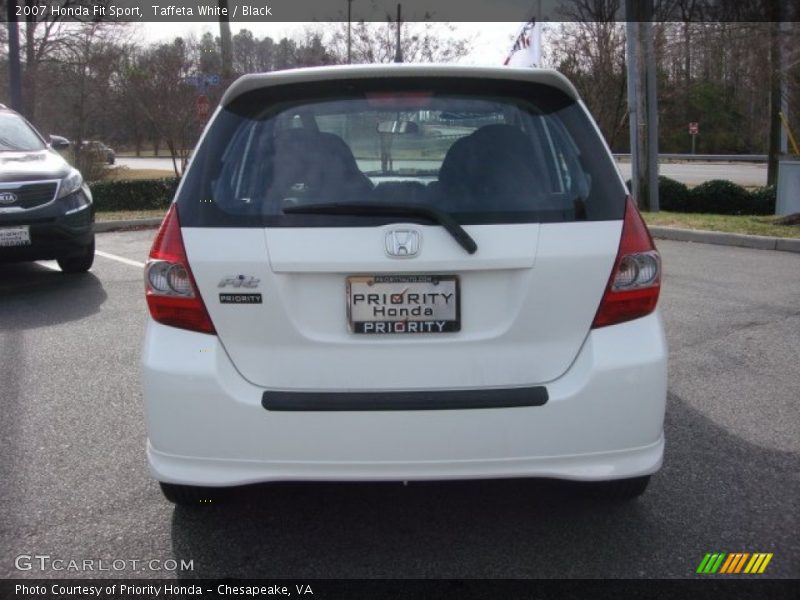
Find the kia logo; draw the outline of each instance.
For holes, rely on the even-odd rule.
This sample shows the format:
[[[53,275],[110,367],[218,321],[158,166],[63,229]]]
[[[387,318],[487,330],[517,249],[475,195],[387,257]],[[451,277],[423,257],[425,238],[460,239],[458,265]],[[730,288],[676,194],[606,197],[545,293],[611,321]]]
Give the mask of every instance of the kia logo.
[[[11,204],[17,201],[17,195],[13,193],[9,192],[0,192],[0,204],[4,204],[6,205]]]
[[[386,251],[389,256],[401,258],[413,257],[419,252],[420,240],[421,237],[418,231],[412,230],[391,230],[386,233],[385,245]]]

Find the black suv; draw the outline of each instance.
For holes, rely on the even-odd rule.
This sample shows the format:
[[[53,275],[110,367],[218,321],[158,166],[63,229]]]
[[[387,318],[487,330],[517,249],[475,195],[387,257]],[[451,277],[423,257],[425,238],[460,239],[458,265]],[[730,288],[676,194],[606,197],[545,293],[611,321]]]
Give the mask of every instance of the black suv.
[[[51,145],[20,115],[0,104],[0,262],[8,262],[56,259],[63,272],[71,273],[88,271],[94,260],[94,207],[91,194],[79,171],[71,167],[55,150],[65,148],[70,143],[53,135]]]

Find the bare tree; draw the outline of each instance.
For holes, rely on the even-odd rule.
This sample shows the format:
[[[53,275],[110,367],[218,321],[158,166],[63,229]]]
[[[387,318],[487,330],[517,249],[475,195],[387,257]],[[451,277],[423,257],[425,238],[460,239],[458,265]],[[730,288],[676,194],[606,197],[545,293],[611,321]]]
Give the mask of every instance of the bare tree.
[[[405,62],[452,62],[466,55],[469,49],[470,40],[457,34],[454,26],[442,23],[420,22],[408,22],[401,25],[401,37],[402,55]],[[362,21],[352,25],[351,44],[352,63],[388,63],[395,61],[396,49],[396,24],[391,22],[368,22]],[[347,23],[340,23],[331,31],[329,47],[337,63],[347,63]]]
[[[269,36],[259,41],[248,29],[242,29],[233,39],[233,63],[234,71],[239,74],[277,70],[300,67],[319,66],[335,64],[338,60],[325,45],[322,32],[317,29],[307,29],[302,37],[298,39],[281,38],[277,44]]]
[[[197,138],[201,124],[197,120],[195,110],[197,90],[187,83],[187,78],[194,73],[196,63],[192,59],[192,41],[177,38],[174,42],[153,47],[142,53],[138,58],[135,65],[131,66],[125,80],[128,87],[127,92],[133,95],[145,116],[159,137],[165,141],[170,152],[175,173],[179,176],[184,168],[190,150]]]
[[[80,35],[81,26],[65,23],[60,16],[53,17],[53,7],[68,8],[80,5],[108,5],[111,0],[62,0],[54,2],[50,0],[24,0],[25,6],[29,8],[47,7],[47,11],[32,11],[26,16],[23,30],[24,36],[24,50],[23,93],[26,116],[32,121],[36,121],[38,105],[39,71],[40,65],[46,60],[57,60],[56,55],[71,43],[76,35]]]
[[[119,42],[125,25],[92,23],[80,26],[70,37],[70,43],[60,47],[58,55],[58,70],[49,74],[50,82],[56,82],[62,115],[69,118],[69,134],[73,141],[73,150],[77,166],[89,180],[100,178],[104,172],[102,165],[105,161],[83,147],[82,142],[98,131],[97,121],[101,120],[111,102],[112,91],[112,80],[117,69],[121,48]],[[52,95],[52,88],[47,91]]]
[[[577,4],[573,18],[587,19],[582,22],[565,23],[554,35],[551,46],[550,62],[571,79],[584,99],[604,135],[612,146],[622,139],[626,123],[627,109],[626,103],[625,36],[624,27],[619,23],[602,19],[612,18],[619,3],[615,1],[605,2],[592,2],[589,8],[582,2]]]
[[[338,59],[324,44],[322,35],[319,31],[307,30],[305,34],[305,39],[297,46],[295,55],[297,67],[324,66],[338,63]]]
[[[258,41],[250,30],[242,28],[232,39],[232,44],[233,50],[232,55],[233,71],[240,73],[251,73],[259,70],[258,51]]]
[[[691,146],[687,123],[700,122],[697,152],[720,153],[765,153],[779,133],[775,118],[778,97],[797,99],[800,86],[800,29],[795,22],[771,34],[769,22],[742,22],[743,15],[758,13],[747,2],[726,8],[711,0],[661,0],[656,3],[656,19],[662,19],[653,28],[658,73],[659,115],[659,147],[666,152],[687,152]],[[552,29],[548,61],[573,80],[613,148],[619,150],[627,148],[626,135],[621,135],[626,125],[624,32],[616,20],[620,6],[619,0],[571,0],[564,16],[570,21]],[[774,77],[781,53],[789,66],[783,91],[779,90]],[[800,127],[800,111],[790,109],[795,102],[789,102],[790,127],[796,130]]]

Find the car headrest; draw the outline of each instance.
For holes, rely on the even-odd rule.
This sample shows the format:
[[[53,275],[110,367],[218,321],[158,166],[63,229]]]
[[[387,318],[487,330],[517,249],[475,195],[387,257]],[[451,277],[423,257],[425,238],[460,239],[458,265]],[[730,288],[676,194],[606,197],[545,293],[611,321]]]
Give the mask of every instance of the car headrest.
[[[317,195],[321,194],[330,195],[347,188],[357,187],[368,191],[372,186],[368,179],[359,169],[351,150],[341,138],[334,134],[297,128],[283,131],[275,137],[272,164],[273,180],[270,191],[285,195],[292,189],[313,190]]]
[[[524,133],[515,127],[503,124],[495,124],[482,127],[454,143],[447,153],[440,168],[439,181],[446,187],[458,188],[470,193],[474,196],[483,194],[524,195],[537,185],[534,169],[534,149],[532,143]]]

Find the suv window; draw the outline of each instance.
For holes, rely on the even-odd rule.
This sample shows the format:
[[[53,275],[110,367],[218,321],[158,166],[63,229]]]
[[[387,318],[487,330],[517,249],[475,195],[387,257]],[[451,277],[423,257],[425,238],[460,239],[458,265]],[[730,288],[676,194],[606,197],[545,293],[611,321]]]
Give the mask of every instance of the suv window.
[[[388,217],[284,214],[284,208],[334,202],[358,203],[419,204],[446,211],[462,224],[571,221],[621,219],[626,193],[601,140],[581,107],[561,92],[547,86],[500,81],[455,82],[418,80],[411,82],[357,82],[335,86],[316,84],[313,96],[305,89],[266,89],[244,95],[220,112],[197,152],[178,199],[183,224],[190,226],[238,225],[303,226],[368,225]]]
[[[22,117],[10,112],[0,112],[0,151],[35,151],[44,149],[45,145],[29,124]]]

